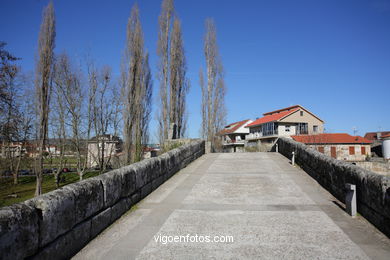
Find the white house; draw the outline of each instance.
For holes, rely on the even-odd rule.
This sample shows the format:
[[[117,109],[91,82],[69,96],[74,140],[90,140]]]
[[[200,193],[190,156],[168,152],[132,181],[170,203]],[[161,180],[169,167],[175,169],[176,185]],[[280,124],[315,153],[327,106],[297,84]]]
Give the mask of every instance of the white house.
[[[100,161],[104,158],[105,163],[110,164],[111,158],[117,155],[121,152],[122,147],[122,143],[121,139],[117,136],[111,135],[101,135],[96,137],[91,138],[88,142],[88,148],[87,163],[89,167],[93,167],[99,165],[100,165]]]
[[[248,119],[246,120],[245,120],[229,124],[224,129],[217,134],[222,137],[222,141],[223,149],[226,152],[240,152],[244,151],[245,138],[246,136],[249,132],[249,128],[246,128],[246,126],[254,121]]]

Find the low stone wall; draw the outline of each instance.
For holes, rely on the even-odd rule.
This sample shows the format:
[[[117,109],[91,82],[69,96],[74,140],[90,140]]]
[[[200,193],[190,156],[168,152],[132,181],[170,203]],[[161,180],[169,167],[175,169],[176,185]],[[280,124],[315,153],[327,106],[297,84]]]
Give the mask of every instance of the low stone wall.
[[[204,154],[205,148],[204,141],[196,140],[159,156],[142,161],[83,181],[68,185],[56,190],[24,202],[0,209],[0,259],[22,259],[26,258],[41,259],[66,259],[71,257],[87,244],[91,240],[139,201],[150,193],[179,170],[185,167],[191,162]]]
[[[278,152],[291,159],[292,152],[295,151],[295,161],[298,165],[338,199],[343,202],[345,198],[345,184],[350,183],[356,185],[357,191],[357,211],[390,238],[390,177],[374,173],[361,168],[350,163],[337,160],[327,156],[301,143],[285,138],[278,138]]]
[[[390,176],[390,162],[385,162],[367,161],[361,161],[357,162],[354,162],[356,165],[367,170],[380,174],[386,175]]]
[[[245,144],[245,150],[248,152],[268,152],[272,151],[273,145],[272,143],[263,143],[259,140],[257,141],[251,140],[253,141],[246,141]]]

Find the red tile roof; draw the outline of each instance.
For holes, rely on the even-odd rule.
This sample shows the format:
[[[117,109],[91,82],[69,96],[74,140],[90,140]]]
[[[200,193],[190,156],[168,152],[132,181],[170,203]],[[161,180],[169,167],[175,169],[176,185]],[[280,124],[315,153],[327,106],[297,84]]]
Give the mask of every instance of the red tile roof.
[[[218,133],[218,135],[222,135],[231,134],[233,133],[250,120],[248,119],[246,120],[245,120],[229,124],[230,125],[225,126],[225,128]]]
[[[352,136],[348,134],[344,133],[325,133],[327,134],[307,135],[291,136],[294,140],[302,143],[309,144],[369,144],[372,142],[371,141],[367,139],[360,136]]]
[[[365,134],[364,138],[368,139],[369,140],[378,140],[377,135],[377,133],[380,133],[382,138],[385,135],[389,135],[390,133],[390,131],[384,131],[382,132],[369,132]]]
[[[269,112],[267,112],[263,114],[264,116],[273,114],[278,113],[284,111],[293,110],[291,109],[303,108],[299,105],[295,105],[293,106],[289,106],[291,107],[284,108]]]
[[[386,134],[386,135],[381,136],[381,138],[386,138],[390,137],[390,134]]]
[[[292,113],[298,110],[300,108],[298,107],[294,107],[296,108],[289,107],[291,108],[286,108],[283,110],[279,110],[271,112],[265,113],[263,117],[256,119],[255,121],[248,125],[246,126],[248,127],[260,125],[269,122],[271,122],[279,120]],[[287,109],[291,109],[292,110],[287,110]]]
[[[262,114],[265,116],[264,117],[256,119],[255,121],[245,127],[251,127],[259,125],[266,123],[280,120],[289,115],[295,112],[300,109],[301,109],[312,115],[314,117],[323,122],[323,120],[322,120],[301,106],[299,105],[295,105],[289,107],[269,112]]]

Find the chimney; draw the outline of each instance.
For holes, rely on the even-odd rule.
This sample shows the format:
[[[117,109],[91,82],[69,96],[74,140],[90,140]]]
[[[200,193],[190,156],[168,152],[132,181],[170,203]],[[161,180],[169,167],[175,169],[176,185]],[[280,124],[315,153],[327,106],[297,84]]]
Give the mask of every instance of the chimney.
[[[377,140],[380,140],[381,138],[381,132],[377,132]]]

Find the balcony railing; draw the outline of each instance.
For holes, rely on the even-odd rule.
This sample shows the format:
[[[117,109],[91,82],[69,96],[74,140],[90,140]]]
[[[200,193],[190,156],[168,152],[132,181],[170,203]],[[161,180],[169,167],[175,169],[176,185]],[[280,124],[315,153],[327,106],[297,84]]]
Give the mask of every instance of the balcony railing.
[[[247,135],[246,136],[246,140],[250,140],[263,138],[267,137],[276,136],[278,135],[278,131],[273,131],[271,132],[267,132],[269,133],[265,134],[261,132],[251,133]]]
[[[245,140],[225,140],[224,142],[223,140],[223,145],[227,145],[240,144],[244,144],[245,142]]]

